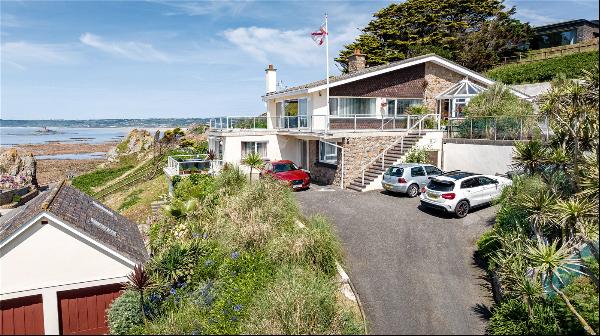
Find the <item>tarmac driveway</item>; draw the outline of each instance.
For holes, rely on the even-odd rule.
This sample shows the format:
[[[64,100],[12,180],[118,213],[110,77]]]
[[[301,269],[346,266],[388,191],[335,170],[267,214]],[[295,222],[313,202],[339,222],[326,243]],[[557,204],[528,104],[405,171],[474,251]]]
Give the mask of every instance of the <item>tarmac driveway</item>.
[[[473,258],[477,239],[493,222],[496,209],[491,207],[476,210],[463,219],[458,219],[419,208],[419,197],[412,199],[401,196],[395,196],[376,191],[361,193],[340,190],[324,191],[316,186],[307,191],[295,193],[305,215],[321,213],[330,219],[345,249],[347,269],[363,304],[371,334],[485,334],[487,309],[492,303],[491,293],[484,278],[485,272],[478,267]]]

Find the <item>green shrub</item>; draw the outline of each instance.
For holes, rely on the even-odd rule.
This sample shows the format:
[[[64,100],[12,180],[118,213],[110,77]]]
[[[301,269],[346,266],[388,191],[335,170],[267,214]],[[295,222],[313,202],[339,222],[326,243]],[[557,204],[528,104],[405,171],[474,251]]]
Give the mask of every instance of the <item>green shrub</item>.
[[[154,277],[154,282],[163,286],[167,287],[179,282],[188,282],[193,275],[199,259],[212,253],[214,249],[214,245],[209,242],[198,240],[191,240],[193,241],[175,242],[152,259],[149,265],[150,270]]]
[[[522,302],[516,299],[512,299],[501,303],[493,312],[488,328],[489,335],[546,335],[559,334],[560,330],[558,324],[554,311],[549,307],[542,305],[534,304],[533,309],[533,315],[530,319],[526,305]]]
[[[420,148],[412,148],[406,155],[406,157],[404,161],[407,163],[428,163],[429,161],[429,155],[426,149],[427,148],[418,147]]]
[[[20,195],[13,195],[12,200],[12,202],[20,202],[22,198]]]
[[[184,178],[177,182],[174,189],[174,193],[175,197],[181,200],[187,200],[193,198],[203,200],[206,196],[214,193],[216,189],[214,178],[211,176],[203,174],[193,174],[188,177]]]
[[[491,255],[497,251],[501,246],[500,242],[497,239],[495,230],[491,230],[486,232],[481,236],[477,242],[477,253],[487,264]]]
[[[129,334],[131,329],[137,326],[143,325],[143,317],[140,311],[140,297],[138,293],[130,290],[125,290],[122,295],[113,301],[108,310],[107,319],[108,317],[108,324],[111,334],[124,335]]]
[[[589,324],[597,334],[599,331],[599,310],[598,291],[588,277],[583,276],[579,276],[566,286],[563,291],[578,312]],[[577,319],[566,306],[564,302],[560,298],[555,298],[557,315],[561,320],[561,325],[564,331],[569,334],[578,334],[582,335],[586,333]]]
[[[249,309],[252,313],[248,317],[241,333],[248,334],[333,334],[340,333],[343,328],[336,301],[336,285],[330,278],[297,268],[281,269],[272,285],[262,293],[258,295]]]
[[[598,51],[593,51],[567,55],[530,63],[512,64],[497,67],[487,72],[487,75],[491,78],[506,84],[532,83],[549,81],[555,78],[559,73],[563,73],[569,78],[576,78],[581,76],[583,70],[590,69],[598,64],[599,59],[599,55]]]
[[[468,117],[487,116],[518,116],[516,117],[527,116],[533,114],[533,104],[518,97],[509,90],[506,86],[501,83],[497,83],[486,90],[473,97],[465,108],[465,113]]]

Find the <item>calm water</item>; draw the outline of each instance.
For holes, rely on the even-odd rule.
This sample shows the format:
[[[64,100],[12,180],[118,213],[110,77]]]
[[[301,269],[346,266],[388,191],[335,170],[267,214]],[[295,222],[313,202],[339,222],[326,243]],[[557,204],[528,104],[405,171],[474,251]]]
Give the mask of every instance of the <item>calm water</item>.
[[[43,155],[39,155],[35,156],[36,159],[41,160],[49,159],[58,160],[71,160],[76,159],[80,160],[85,159],[103,159],[107,156],[105,152],[95,152],[91,153],[66,154]]]
[[[120,141],[133,128],[51,128],[51,132],[41,132],[41,128],[33,127],[0,127],[0,146],[4,147],[25,144],[41,144],[50,142],[73,143],[101,143],[113,141]]]

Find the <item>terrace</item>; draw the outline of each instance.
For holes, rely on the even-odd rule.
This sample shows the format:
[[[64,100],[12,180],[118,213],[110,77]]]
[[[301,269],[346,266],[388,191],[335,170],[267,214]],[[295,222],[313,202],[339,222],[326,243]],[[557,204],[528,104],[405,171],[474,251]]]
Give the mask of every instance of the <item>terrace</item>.
[[[278,117],[256,116],[244,116],[224,117],[214,118],[210,120],[210,129],[223,131],[246,130],[259,131],[263,130],[290,131],[313,133],[326,133],[340,131],[348,132],[373,131],[405,131],[413,127],[422,129],[435,130],[439,129],[440,121],[437,114],[415,115],[368,115],[357,114],[350,116],[317,115],[309,116],[282,116]]]
[[[164,169],[164,171],[170,179],[175,176],[186,176],[192,174],[214,174],[220,171],[223,164],[222,160],[211,159],[208,154],[200,154],[196,155],[174,155],[168,157],[167,165]]]

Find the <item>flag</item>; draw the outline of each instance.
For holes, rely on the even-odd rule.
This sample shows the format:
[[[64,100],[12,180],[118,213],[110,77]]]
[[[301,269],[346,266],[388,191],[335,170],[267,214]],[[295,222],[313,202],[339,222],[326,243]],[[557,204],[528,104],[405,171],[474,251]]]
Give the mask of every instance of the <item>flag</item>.
[[[326,35],[328,35],[328,32],[326,31],[325,24],[322,24],[319,29],[318,31],[310,33],[313,40],[319,46],[323,44],[325,40]]]

